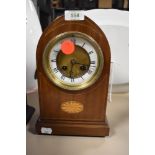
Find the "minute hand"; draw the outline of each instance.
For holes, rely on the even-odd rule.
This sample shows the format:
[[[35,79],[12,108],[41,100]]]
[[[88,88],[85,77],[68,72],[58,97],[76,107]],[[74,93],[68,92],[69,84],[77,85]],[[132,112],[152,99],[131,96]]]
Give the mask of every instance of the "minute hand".
[[[71,64],[70,76],[71,79],[72,75],[73,64]]]
[[[88,66],[90,65],[84,64],[82,64],[78,62],[73,63],[76,64],[78,64],[84,66]]]

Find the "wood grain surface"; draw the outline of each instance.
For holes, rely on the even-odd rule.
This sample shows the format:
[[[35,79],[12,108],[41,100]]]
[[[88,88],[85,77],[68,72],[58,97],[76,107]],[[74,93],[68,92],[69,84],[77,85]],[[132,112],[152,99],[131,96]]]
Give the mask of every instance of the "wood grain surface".
[[[39,41],[37,49],[37,73],[39,96],[40,112],[40,116],[36,124],[36,129],[37,133],[41,134],[41,127],[49,127],[53,130],[52,134],[65,135],[71,135],[94,136],[105,136],[109,134],[109,129],[108,125],[106,121],[106,111],[108,88],[110,68],[110,48],[107,40],[104,34],[98,26],[86,16],[84,21],[65,21],[63,16],[61,16],[48,26],[43,33]],[[68,31],[76,31],[87,34],[93,38],[100,46],[102,50],[104,58],[104,65],[102,73],[100,77],[95,84],[86,89],[77,91],[73,91],[65,90],[56,86],[49,80],[44,71],[42,63],[43,55],[44,50],[47,43],[58,35]],[[78,113],[68,113],[62,110],[61,109],[61,104],[68,101],[77,101],[83,105],[83,110]]]

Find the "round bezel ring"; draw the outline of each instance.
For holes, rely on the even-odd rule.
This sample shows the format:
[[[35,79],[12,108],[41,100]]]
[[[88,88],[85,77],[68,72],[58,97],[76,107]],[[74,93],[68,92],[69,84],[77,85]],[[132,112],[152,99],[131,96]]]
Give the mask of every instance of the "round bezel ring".
[[[51,81],[57,86],[64,89],[69,90],[81,90],[87,88],[95,83],[100,76],[102,72],[103,69],[104,59],[101,48],[100,47],[94,39],[86,34],[79,32],[73,31],[69,31],[71,32],[66,32],[58,35],[53,39],[48,42],[43,53],[43,66],[45,73],[49,79]],[[72,37],[73,34],[75,38],[76,37],[82,38],[88,41],[94,48],[97,54],[97,59],[98,59],[97,63],[97,67],[96,71],[92,77],[87,81],[83,82],[79,84],[72,84],[66,83],[63,81],[57,78],[54,72],[51,71],[49,60],[49,57],[51,50],[56,43],[63,39],[67,37]]]

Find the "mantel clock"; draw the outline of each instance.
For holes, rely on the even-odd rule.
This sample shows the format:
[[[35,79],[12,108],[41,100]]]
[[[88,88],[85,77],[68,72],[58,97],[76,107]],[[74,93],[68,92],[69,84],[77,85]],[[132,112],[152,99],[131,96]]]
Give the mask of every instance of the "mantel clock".
[[[65,135],[95,136],[107,136],[109,133],[109,129],[106,118],[106,110],[108,89],[110,68],[110,50],[108,42],[104,34],[98,26],[86,16],[83,20],[68,21],[64,19],[64,16],[61,16],[48,26],[40,38],[37,49],[37,69],[38,89],[39,95],[40,115],[36,124],[36,130],[38,134]]]

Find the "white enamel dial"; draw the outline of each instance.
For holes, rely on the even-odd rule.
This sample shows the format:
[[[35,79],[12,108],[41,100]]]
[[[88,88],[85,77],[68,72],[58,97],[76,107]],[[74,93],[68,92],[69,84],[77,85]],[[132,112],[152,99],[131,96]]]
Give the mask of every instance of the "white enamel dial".
[[[83,35],[73,34],[69,34],[71,35],[67,35],[64,37],[60,38],[52,44],[52,45],[49,49],[50,42],[47,46],[48,50],[49,48],[48,54],[48,60],[44,60],[49,62],[48,63],[48,74],[54,83],[55,82],[55,80],[57,85],[67,89],[74,90],[78,90],[78,86],[79,87],[81,87],[79,89],[84,89],[82,88],[87,87],[96,81],[98,77],[96,75],[100,76],[99,75],[99,69],[101,73],[101,69],[103,66],[100,65],[104,62],[101,63],[101,58],[100,58],[102,55],[100,51],[100,48],[98,48],[86,37],[81,36]],[[65,40],[69,40],[74,43],[75,49],[73,53],[71,54],[64,54],[61,49],[61,45]]]

